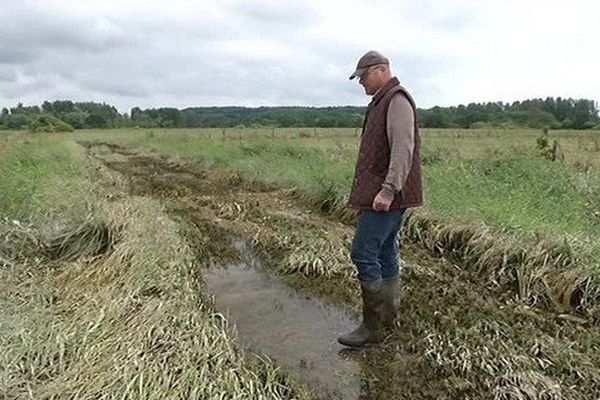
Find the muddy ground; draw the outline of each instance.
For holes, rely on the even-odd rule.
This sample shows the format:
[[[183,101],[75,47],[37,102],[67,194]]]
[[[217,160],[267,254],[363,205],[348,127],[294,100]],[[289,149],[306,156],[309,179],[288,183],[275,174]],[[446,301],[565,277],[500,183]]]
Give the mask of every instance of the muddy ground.
[[[340,321],[339,329],[346,328],[348,315],[356,319],[359,307],[358,287],[348,253],[354,228],[318,212],[290,197],[285,191],[245,182],[236,174],[206,169],[200,164],[181,162],[158,154],[113,143],[82,142],[91,156],[128,178],[130,195],[160,198],[196,248],[209,249],[210,259],[202,261],[207,270],[201,271],[208,290],[214,291],[216,304],[238,322],[240,341],[251,350],[268,355],[315,391],[315,398],[418,399],[485,398],[522,399],[587,398],[600,390],[598,371],[587,354],[598,351],[598,330],[559,315],[521,305],[508,293],[491,292],[469,269],[443,257],[433,255],[417,245],[402,240],[401,256],[404,262],[402,309],[395,327],[381,346],[358,351],[347,350],[335,343],[336,329],[326,329],[326,321]],[[259,271],[240,283],[242,288],[252,278],[261,291],[277,286],[273,296],[260,299],[255,292],[234,300],[218,295],[228,289],[227,281],[242,276],[248,267]],[[251,328],[241,320],[256,308],[264,310],[269,301],[276,303],[277,296],[288,299],[279,308],[296,311],[278,313],[276,305],[271,311],[277,317]],[[301,370],[337,371],[329,377],[323,372],[320,380]],[[314,302],[305,309],[295,308],[303,298]],[[315,313],[315,325],[307,326],[311,313]],[[230,273],[217,272],[229,267]],[[274,330],[288,334],[273,335]]]

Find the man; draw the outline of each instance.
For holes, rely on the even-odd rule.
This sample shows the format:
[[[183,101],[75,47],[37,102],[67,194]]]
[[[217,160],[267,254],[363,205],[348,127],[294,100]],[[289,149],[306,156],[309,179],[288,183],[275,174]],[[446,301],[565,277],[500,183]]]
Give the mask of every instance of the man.
[[[377,343],[383,340],[384,328],[392,326],[396,313],[399,293],[399,266],[397,256],[397,237],[407,208],[422,206],[422,196],[420,153],[420,139],[418,131],[416,106],[410,95],[399,83],[398,79],[392,75],[388,58],[375,51],[369,51],[359,59],[357,67],[350,79],[358,78],[365,92],[373,98],[367,108],[361,136],[361,141],[349,203],[352,208],[359,210],[356,230],[351,251],[351,259],[357,267],[361,287],[363,306],[362,323],[356,330],[337,338],[342,345],[360,347],[370,343]]]

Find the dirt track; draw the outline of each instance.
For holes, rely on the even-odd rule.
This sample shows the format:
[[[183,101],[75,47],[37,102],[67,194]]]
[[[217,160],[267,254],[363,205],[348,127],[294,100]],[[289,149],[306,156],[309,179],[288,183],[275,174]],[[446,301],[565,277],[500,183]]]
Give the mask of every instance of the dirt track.
[[[421,248],[405,241],[402,245],[401,255],[404,262],[402,311],[395,329],[382,346],[359,352],[341,352],[340,357],[355,360],[361,371],[361,399],[422,398],[485,398],[501,395],[516,388],[532,387],[535,393],[547,392],[550,398],[562,398],[562,379],[570,376],[569,384],[586,385],[597,384],[596,374],[576,376],[553,358],[553,353],[570,346],[573,358],[597,346],[597,334],[555,316],[511,302],[510,296],[501,296],[488,290],[470,271],[443,258],[433,256]],[[358,291],[348,253],[353,228],[315,212],[289,198],[284,192],[245,183],[234,174],[208,170],[200,165],[177,162],[162,156],[105,143],[82,143],[93,157],[128,178],[131,195],[161,198],[175,218],[188,228],[190,242],[197,246],[208,247],[213,258],[205,264],[224,264],[240,258],[231,245],[232,238],[246,238],[261,252],[270,272],[298,290],[335,305],[358,311]],[[503,353],[506,359],[498,359]]]

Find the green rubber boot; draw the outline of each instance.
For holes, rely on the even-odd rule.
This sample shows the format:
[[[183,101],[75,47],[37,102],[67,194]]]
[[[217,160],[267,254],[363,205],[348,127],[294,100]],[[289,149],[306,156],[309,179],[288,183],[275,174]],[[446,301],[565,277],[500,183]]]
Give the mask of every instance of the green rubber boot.
[[[382,322],[382,317],[385,306],[383,284],[383,280],[378,280],[373,282],[361,282],[361,288],[363,307],[362,323],[353,331],[338,338],[338,342],[349,347],[359,348],[369,344],[380,343],[384,338]]]
[[[399,277],[389,280],[384,280],[382,283],[382,296],[384,300],[382,311],[382,324],[384,328],[392,328],[400,306],[400,296]]]

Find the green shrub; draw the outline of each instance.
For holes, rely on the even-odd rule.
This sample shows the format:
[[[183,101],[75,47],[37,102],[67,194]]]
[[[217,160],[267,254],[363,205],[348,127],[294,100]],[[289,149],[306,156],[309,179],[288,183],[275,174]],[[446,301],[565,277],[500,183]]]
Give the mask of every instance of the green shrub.
[[[71,132],[75,129],[72,126],[57,118],[53,116],[49,115],[40,115],[31,121],[29,125],[29,130],[32,132]]]

